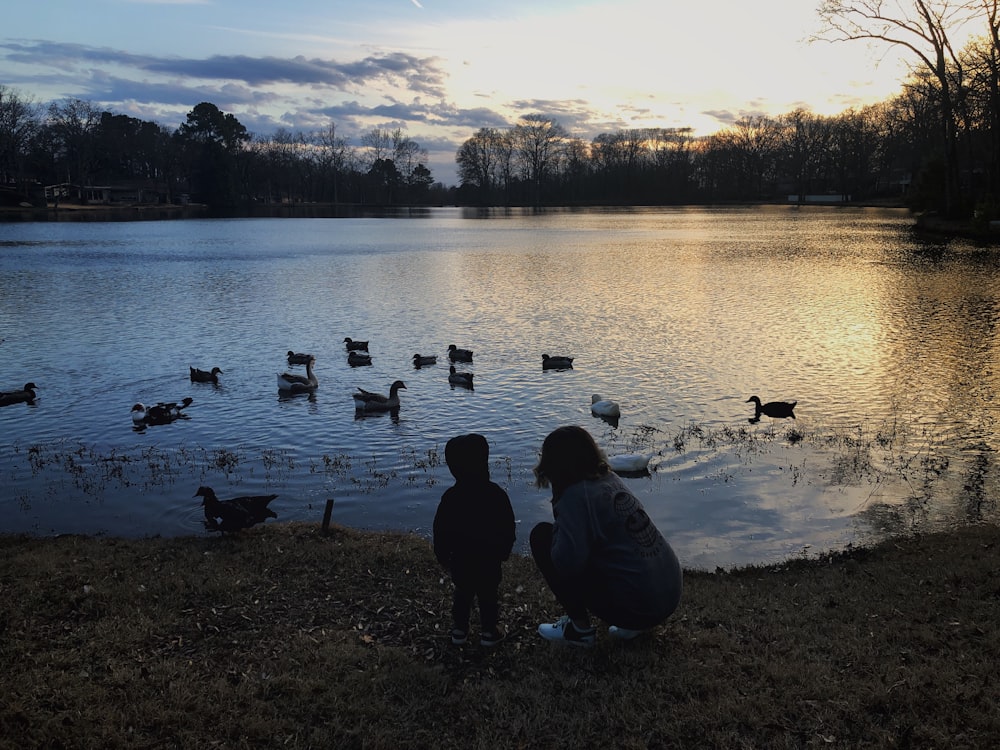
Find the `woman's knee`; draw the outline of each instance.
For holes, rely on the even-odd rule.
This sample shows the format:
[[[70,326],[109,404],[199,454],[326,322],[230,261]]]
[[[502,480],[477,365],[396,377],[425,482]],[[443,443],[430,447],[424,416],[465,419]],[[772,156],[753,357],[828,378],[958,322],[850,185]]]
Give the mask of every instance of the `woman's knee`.
[[[533,557],[537,560],[541,554],[543,559],[550,559],[553,531],[553,524],[548,522],[540,522],[531,531],[529,537],[529,542]]]

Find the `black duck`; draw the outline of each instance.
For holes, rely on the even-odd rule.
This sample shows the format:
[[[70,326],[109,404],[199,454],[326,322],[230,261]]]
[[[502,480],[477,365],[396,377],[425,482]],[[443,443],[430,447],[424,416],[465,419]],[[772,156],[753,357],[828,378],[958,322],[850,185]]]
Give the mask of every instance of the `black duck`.
[[[201,486],[195,494],[195,497],[202,496],[206,526],[210,531],[231,532],[249,528],[270,518],[277,518],[277,514],[267,506],[276,498],[277,494],[257,496],[242,496],[220,501],[211,487]]]

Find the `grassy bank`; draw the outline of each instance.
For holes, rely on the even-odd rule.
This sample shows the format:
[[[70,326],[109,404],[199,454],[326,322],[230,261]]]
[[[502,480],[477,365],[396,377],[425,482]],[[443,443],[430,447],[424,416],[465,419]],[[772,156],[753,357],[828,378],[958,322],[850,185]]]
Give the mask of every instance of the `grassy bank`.
[[[538,623],[560,614],[529,559],[516,558],[506,566],[503,588],[504,621],[512,635],[494,650],[449,645],[450,589],[424,540],[408,535],[370,534],[335,527],[324,537],[317,525],[270,524],[239,537],[128,540],[72,537],[49,539],[0,536],[0,747],[240,748],[761,747],[991,747],[1000,735],[1000,596],[998,528],[972,527],[945,534],[895,541],[818,560],[714,573],[690,572],[680,611],[649,636],[626,645],[609,642],[604,631],[592,652],[545,643],[534,632]]]

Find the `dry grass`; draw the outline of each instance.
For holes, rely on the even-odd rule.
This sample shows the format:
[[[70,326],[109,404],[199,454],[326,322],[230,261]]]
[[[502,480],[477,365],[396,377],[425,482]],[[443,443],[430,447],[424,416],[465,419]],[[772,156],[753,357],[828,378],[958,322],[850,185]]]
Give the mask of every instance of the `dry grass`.
[[[814,560],[714,573],[689,572],[679,613],[650,636],[625,646],[601,638],[592,652],[545,643],[533,632],[539,622],[559,614],[529,559],[513,559],[504,572],[504,618],[512,636],[497,648],[453,647],[448,640],[450,592],[425,540],[406,535],[362,533],[336,527],[328,537],[309,524],[270,524],[239,537],[129,540],[73,537],[52,539],[0,536],[0,747],[148,748],[400,748],[613,747],[621,748],[990,747],[1000,735],[998,529],[984,525]]]

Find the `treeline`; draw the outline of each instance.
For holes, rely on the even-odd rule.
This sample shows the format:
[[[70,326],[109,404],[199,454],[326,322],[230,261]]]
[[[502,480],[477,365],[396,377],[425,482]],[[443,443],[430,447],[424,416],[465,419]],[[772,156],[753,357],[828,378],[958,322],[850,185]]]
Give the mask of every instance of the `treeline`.
[[[208,103],[198,104],[175,131],[127,116],[101,111],[78,99],[37,106],[32,100],[0,84],[0,199],[38,201],[39,186],[64,184],[79,191],[94,185],[133,185],[153,189],[163,202],[184,199],[225,207],[259,203],[327,203],[383,205],[430,205],[444,202],[477,205],[672,204],[812,200],[868,202],[903,201],[915,210],[936,211],[951,217],[1000,218],[1000,0],[904,0],[890,5],[863,0],[822,0],[819,11],[829,41],[867,40],[904,47],[916,62],[900,93],[885,102],[827,117],[799,109],[780,116],[748,115],[710,136],[695,137],[689,128],[624,129],[587,140],[572,136],[554,119],[543,114],[525,116],[509,128],[480,128],[455,153],[461,186],[451,189],[433,181],[425,150],[399,130],[371,129],[355,147],[331,125],[326,131],[298,135],[281,129],[272,136],[252,136],[235,117]],[[989,31],[956,50],[948,34],[971,23]]]
[[[889,101],[827,117],[799,109],[781,116],[748,116],[708,137],[695,137],[688,128],[625,129],[600,135],[589,141],[569,136],[559,122],[541,115],[528,116],[509,129],[483,128],[462,144],[457,156],[460,179],[459,201],[470,204],[669,204],[788,201],[791,196],[858,202],[903,201],[915,209],[934,209],[943,206],[944,164],[942,145],[934,114],[937,99],[931,82],[917,77],[905,85],[903,93]],[[966,120],[965,138],[967,159],[962,174],[971,205],[996,191],[991,132],[995,119]]]
[[[828,41],[850,42],[860,40],[901,47],[914,56],[913,70],[898,94],[889,101],[827,117],[799,109],[778,117],[746,116],[711,136],[696,138],[688,128],[643,128],[602,134],[589,141],[569,136],[557,121],[544,115],[529,115],[508,129],[483,128],[462,144],[456,156],[461,183],[459,201],[471,204],[673,204],[739,201],[788,201],[790,196],[862,202],[900,200],[916,210],[933,211],[952,217],[1000,218],[1000,0],[907,0],[889,5],[862,0],[825,0],[819,9]],[[949,35],[970,25],[988,32],[956,50]]]
[[[362,137],[359,149],[337,134],[334,124],[322,132],[293,134],[283,129],[268,137],[251,135],[234,115],[222,112],[212,103],[197,104],[180,127],[172,131],[152,122],[100,110],[80,99],[42,105],[0,84],[0,200],[45,205],[44,187],[64,201],[87,201],[95,186],[125,187],[163,203],[196,202],[219,208],[234,208],[256,203],[330,203],[376,205],[441,203],[448,191],[434,180],[425,163],[426,151],[400,131],[374,128]]]

